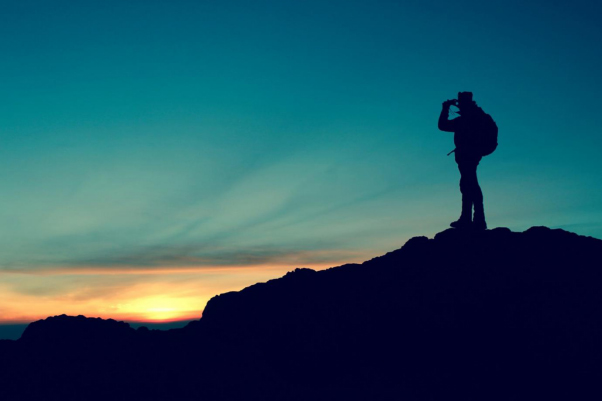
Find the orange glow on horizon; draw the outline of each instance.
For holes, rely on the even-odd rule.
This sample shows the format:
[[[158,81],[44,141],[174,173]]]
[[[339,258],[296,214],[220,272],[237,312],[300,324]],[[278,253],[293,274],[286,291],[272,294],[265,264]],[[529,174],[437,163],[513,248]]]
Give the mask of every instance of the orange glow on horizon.
[[[230,291],[236,291],[257,283],[280,277],[295,269],[291,267],[264,265],[241,267],[162,267],[138,269],[132,266],[114,269],[87,267],[61,268],[49,268],[38,271],[0,271],[0,324],[27,323],[62,314],[115,319],[119,321],[164,323],[200,319],[206,304],[213,296]],[[342,264],[313,264],[312,268],[318,270]]]

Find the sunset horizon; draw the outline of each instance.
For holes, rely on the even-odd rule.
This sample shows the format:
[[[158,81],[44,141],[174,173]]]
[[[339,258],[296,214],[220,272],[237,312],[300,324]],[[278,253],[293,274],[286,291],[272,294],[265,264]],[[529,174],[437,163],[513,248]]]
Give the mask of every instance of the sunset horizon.
[[[237,291],[257,283],[275,279],[302,266],[264,266],[212,267],[156,267],[144,270],[132,268],[110,269],[92,269],[88,267],[81,273],[78,268],[64,269],[56,269],[50,268],[36,274],[43,282],[49,277],[60,277],[66,275],[83,279],[91,277],[91,283],[100,275],[113,277],[117,280],[133,276],[145,285],[138,285],[121,293],[104,295],[84,304],[78,302],[79,294],[65,294],[57,301],[41,300],[35,295],[28,298],[21,295],[4,293],[1,298],[4,306],[3,315],[0,319],[0,340],[2,333],[2,325],[11,324],[26,324],[49,317],[61,315],[84,316],[91,318],[113,319],[135,324],[165,324],[177,322],[186,322],[200,319],[206,303],[214,296],[231,291]],[[343,261],[332,264],[314,264],[313,269],[319,270],[350,263],[364,261]],[[224,274],[233,277],[225,286],[219,283]],[[166,276],[170,279],[166,282],[177,280],[171,291],[163,280]],[[208,287],[209,281],[218,281],[213,287]],[[31,315],[18,315],[23,310]],[[23,274],[13,273],[17,277]],[[181,285],[182,280],[187,285]],[[151,278],[152,282],[146,283]]]

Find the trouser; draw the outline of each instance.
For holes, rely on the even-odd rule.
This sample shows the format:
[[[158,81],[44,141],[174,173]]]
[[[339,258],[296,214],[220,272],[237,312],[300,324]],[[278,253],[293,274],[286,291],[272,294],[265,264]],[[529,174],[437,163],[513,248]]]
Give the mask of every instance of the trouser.
[[[472,210],[474,206],[474,216],[475,220],[480,219],[484,219],[483,195],[477,178],[477,167],[480,161],[480,157],[474,158],[456,158],[461,177],[460,180],[460,189],[462,196],[462,210],[461,219],[471,220]]]

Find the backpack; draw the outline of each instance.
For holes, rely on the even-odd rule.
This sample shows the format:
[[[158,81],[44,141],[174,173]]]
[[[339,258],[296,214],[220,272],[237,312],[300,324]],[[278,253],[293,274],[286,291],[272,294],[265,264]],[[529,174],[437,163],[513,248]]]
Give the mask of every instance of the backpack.
[[[498,128],[492,117],[480,109],[481,113],[478,124],[478,134],[477,147],[482,157],[489,155],[495,151],[498,145]]]

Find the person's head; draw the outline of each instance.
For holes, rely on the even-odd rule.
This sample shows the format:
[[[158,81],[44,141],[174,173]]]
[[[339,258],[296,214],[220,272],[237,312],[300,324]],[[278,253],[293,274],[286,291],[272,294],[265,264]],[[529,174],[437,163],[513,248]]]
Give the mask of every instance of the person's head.
[[[473,100],[473,93],[471,92],[459,92],[458,95],[458,107],[461,111],[462,109],[466,110],[469,109],[476,105],[476,104]]]

